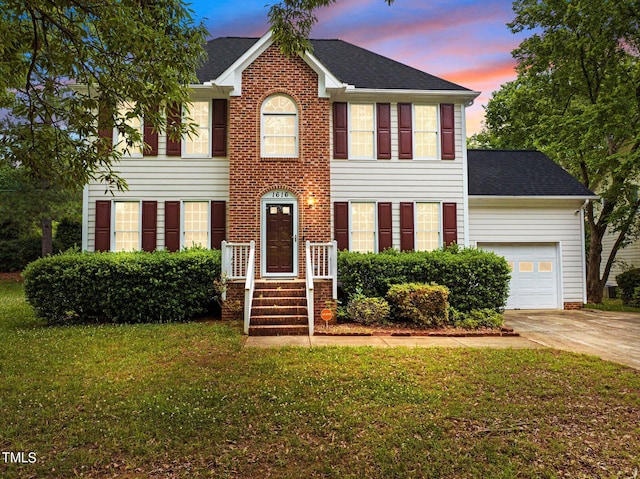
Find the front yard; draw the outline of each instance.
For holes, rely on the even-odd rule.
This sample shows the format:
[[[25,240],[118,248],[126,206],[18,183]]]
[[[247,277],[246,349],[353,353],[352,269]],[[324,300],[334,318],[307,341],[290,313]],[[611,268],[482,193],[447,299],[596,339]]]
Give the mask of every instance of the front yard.
[[[244,478],[267,477],[399,478],[422,477],[582,477],[635,478],[640,468],[640,372],[589,357],[546,350],[483,350],[328,348],[268,350],[243,349],[242,325],[205,322],[111,326],[43,327],[23,300],[22,284],[0,280],[0,451],[0,476],[10,478],[83,477],[168,478],[225,477]]]

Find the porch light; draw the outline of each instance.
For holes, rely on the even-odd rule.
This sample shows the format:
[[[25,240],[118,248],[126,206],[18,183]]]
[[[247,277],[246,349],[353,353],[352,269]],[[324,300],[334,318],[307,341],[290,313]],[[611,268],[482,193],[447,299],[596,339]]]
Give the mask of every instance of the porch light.
[[[307,199],[307,204],[309,208],[311,208],[315,205],[316,201],[315,197],[314,197],[313,193],[310,193]]]

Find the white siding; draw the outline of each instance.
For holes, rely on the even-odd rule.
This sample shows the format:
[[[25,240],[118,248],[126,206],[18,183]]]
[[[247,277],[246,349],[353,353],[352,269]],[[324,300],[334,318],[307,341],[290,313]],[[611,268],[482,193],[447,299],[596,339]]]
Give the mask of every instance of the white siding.
[[[400,218],[399,207],[400,202],[457,202],[458,244],[464,244],[463,199],[462,161],[421,161],[396,160],[359,161],[351,160],[331,160],[331,201],[370,201],[391,202],[393,214],[393,248],[400,248]]]
[[[486,243],[550,243],[559,244],[562,273],[562,302],[583,302],[585,293],[584,288],[584,261],[581,221],[581,215],[576,213],[582,203],[578,201],[557,201],[549,200],[545,202],[538,200],[515,200],[505,199],[501,200],[502,205],[496,204],[478,204],[478,200],[470,199],[469,224],[471,244]],[[511,203],[508,207],[504,203]]]
[[[84,213],[86,227],[82,233],[87,235],[86,242],[88,251],[94,251],[95,218],[95,200],[119,200],[125,199],[134,200],[158,201],[157,245],[159,249],[164,249],[164,202],[174,200],[221,200],[228,201],[229,191],[229,162],[227,158],[183,158],[166,156],[166,141],[164,136],[159,137],[159,155],[140,158],[124,158],[114,169],[127,181],[128,190],[124,192],[115,192],[113,197],[110,193],[105,193],[105,185],[94,183],[88,185],[88,209]]]
[[[640,267],[640,239],[636,239],[634,242],[619,250],[616,255],[616,259],[612,268],[611,272],[607,281],[607,285],[617,285],[616,276],[628,269],[633,267],[637,268]],[[604,269],[610,253],[617,236],[606,234],[603,239],[602,244],[603,248],[602,250],[601,273]]]
[[[393,215],[393,248],[400,248],[400,236],[399,209],[400,202],[455,202],[457,206],[458,244],[465,244],[464,218],[463,147],[463,136],[461,106],[455,105],[456,160],[398,160],[398,154],[397,103],[391,103],[391,128],[392,158],[388,160],[331,160],[331,201],[370,201],[391,202]],[[331,135],[331,158],[333,158],[333,135]]]

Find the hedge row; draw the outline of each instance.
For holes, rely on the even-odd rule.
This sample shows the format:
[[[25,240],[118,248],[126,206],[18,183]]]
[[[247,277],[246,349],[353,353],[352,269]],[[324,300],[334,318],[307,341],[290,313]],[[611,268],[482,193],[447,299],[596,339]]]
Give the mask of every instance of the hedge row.
[[[138,252],[130,253],[67,253],[40,259],[30,264],[23,273],[27,301],[33,306],[38,316],[46,320],[50,324],[59,324],[94,321],[120,323],[127,322],[169,322],[189,320],[206,312],[214,302],[213,282],[221,277],[221,251],[213,250],[193,249],[174,253],[159,251],[151,253]]]
[[[445,286],[450,290],[449,301],[452,307],[461,312],[486,309],[503,310],[507,300],[510,277],[510,269],[505,259],[493,253],[473,248],[459,248],[454,246],[446,249],[429,252],[401,252],[390,250],[376,254],[366,254],[344,251],[338,254],[338,274],[343,295],[342,301],[346,303],[358,292],[368,297],[385,297],[390,287],[395,284],[410,283],[433,283]]]

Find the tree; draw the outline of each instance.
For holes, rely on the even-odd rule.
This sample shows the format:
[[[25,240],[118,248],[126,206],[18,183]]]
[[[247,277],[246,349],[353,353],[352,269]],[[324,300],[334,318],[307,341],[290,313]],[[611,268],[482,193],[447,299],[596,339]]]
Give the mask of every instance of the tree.
[[[570,172],[586,186],[600,196],[600,201],[589,203],[586,209],[589,235],[587,277],[587,294],[589,302],[601,302],[605,285],[618,250],[637,236],[640,227],[638,189],[640,179],[640,2],[627,0],[613,0],[594,2],[590,0],[554,0],[546,3],[533,0],[519,0],[514,3],[515,19],[509,26],[514,33],[526,30],[534,32],[513,53],[517,61],[517,79],[503,86],[493,95],[486,108],[485,129],[471,140],[472,145],[497,148],[535,148],[542,151]],[[601,271],[602,241],[607,233],[615,235],[615,244]]]
[[[274,41],[279,44],[282,52],[289,55],[312,50],[312,48],[309,38],[310,33],[313,26],[317,21],[314,11],[318,8],[333,4],[337,0],[285,0],[272,6],[268,14],[272,29]],[[384,0],[389,5],[393,4],[394,0]]]
[[[124,150],[111,147],[110,138],[100,138],[99,127],[116,128],[127,140],[126,150],[142,143],[142,133],[131,125],[131,117],[144,118],[144,123],[158,131],[166,131],[165,111],[170,105],[186,103],[189,98],[189,84],[195,80],[195,69],[202,59],[206,32],[202,24],[196,24],[180,0],[0,0],[0,34],[2,38],[0,69],[0,107],[6,110],[1,116],[0,162],[20,170],[28,185],[41,195],[42,203],[51,192],[77,191],[90,180],[104,180],[108,188],[125,189],[127,184],[113,171]],[[49,254],[51,218],[43,216],[43,252]],[[193,126],[186,122],[170,132],[174,137],[190,131]],[[133,107],[129,110],[120,108],[123,100]]]

